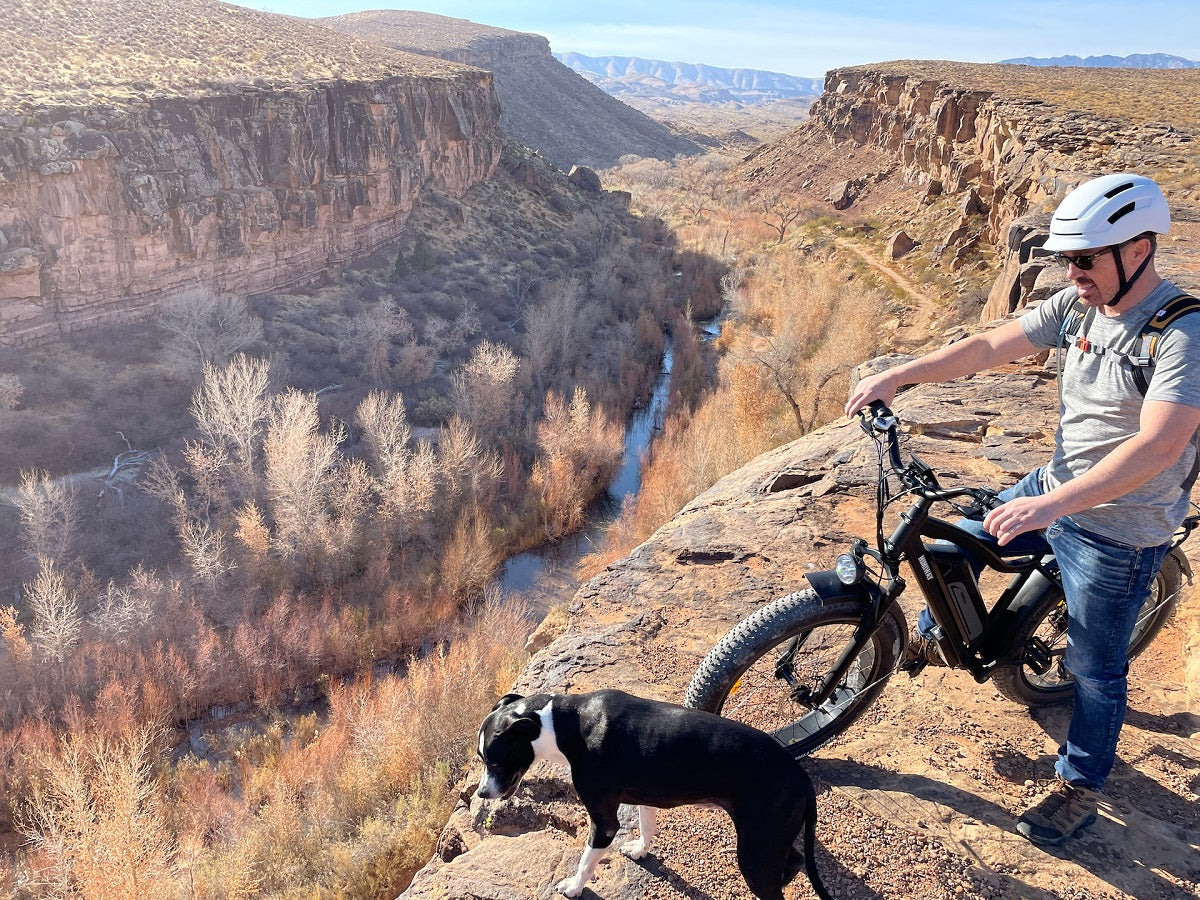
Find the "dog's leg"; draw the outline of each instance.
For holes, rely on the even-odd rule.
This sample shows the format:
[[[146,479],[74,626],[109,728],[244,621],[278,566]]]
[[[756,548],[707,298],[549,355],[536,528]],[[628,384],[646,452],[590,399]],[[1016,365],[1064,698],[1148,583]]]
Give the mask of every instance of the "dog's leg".
[[[556,887],[556,891],[569,898],[578,897],[586,884],[593,876],[599,862],[607,852],[608,848],[594,848],[590,846],[585,846],[578,865],[575,875],[570,878],[560,881]]]
[[[643,858],[649,850],[652,840],[658,834],[657,811],[654,807],[638,806],[639,824],[639,839],[626,842],[620,849],[620,852],[631,859],[637,860]]]
[[[593,876],[600,861],[609,849],[619,829],[618,806],[615,800],[601,804],[591,803],[580,792],[591,821],[591,830],[575,875],[560,882],[556,887],[557,891],[567,897],[577,897]]]

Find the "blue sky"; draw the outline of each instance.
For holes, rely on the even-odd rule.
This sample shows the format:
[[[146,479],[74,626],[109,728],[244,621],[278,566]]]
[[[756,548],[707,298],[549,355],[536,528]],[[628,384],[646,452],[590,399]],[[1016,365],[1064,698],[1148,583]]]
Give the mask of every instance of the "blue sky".
[[[575,51],[590,56],[631,56],[735,68],[751,68],[817,78],[833,67],[906,58],[990,62],[1022,56],[1096,55],[1164,52],[1200,61],[1200,4],[1195,0],[1092,0],[1088,2],[1038,2],[1011,0],[1002,3],[850,0],[840,2],[737,0],[611,0],[601,3],[556,0],[414,0],[392,3],[367,0],[246,0],[239,5],[293,15],[315,17],[379,8],[416,9],[548,37],[553,52]]]

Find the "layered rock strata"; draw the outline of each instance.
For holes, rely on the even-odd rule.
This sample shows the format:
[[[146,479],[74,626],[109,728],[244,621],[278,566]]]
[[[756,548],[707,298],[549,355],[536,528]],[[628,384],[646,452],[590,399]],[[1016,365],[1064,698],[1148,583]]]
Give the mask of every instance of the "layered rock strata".
[[[1177,168],[1193,155],[1191,135],[1163,123],[1138,124],[1082,112],[1069,112],[1036,99],[1002,95],[992,90],[959,86],[961,81],[898,66],[834,69],[827,75],[825,92],[810,110],[810,127],[825,133],[833,141],[878,146],[899,164],[905,176],[932,194],[975,192],[975,209],[985,217],[978,236],[991,244],[1004,241],[1011,221],[1027,214],[1047,211],[1069,188],[1091,175],[1137,167],[1139,171]]]
[[[149,316],[161,299],[197,282],[241,294],[277,289],[305,280],[396,237],[422,190],[433,187],[457,195],[493,172],[500,158],[499,107],[490,73],[465,67],[449,75],[396,77],[370,82],[337,81],[294,88],[233,88],[219,95],[158,97],[117,107],[42,110],[28,115],[0,115],[0,342],[11,345],[42,341],[95,324]]]

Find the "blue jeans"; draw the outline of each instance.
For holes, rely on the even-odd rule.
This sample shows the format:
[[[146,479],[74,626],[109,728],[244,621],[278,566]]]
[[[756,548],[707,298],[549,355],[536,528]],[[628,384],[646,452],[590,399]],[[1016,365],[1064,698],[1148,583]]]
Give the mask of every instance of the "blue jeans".
[[[1044,552],[1048,544],[1059,564],[1069,616],[1065,665],[1074,678],[1074,704],[1066,742],[1060,748],[1055,770],[1064,781],[1101,790],[1113,765],[1119,732],[1124,722],[1127,701],[1128,645],[1139,614],[1170,544],[1141,549],[1116,542],[1079,528],[1069,517],[1063,517],[1047,540],[1038,534],[1023,534],[1000,550],[1004,557]],[[999,495],[1005,500],[1042,493],[1039,469]],[[979,522],[957,523],[986,541],[994,542]],[[926,635],[934,623],[926,608],[918,618],[918,628]]]

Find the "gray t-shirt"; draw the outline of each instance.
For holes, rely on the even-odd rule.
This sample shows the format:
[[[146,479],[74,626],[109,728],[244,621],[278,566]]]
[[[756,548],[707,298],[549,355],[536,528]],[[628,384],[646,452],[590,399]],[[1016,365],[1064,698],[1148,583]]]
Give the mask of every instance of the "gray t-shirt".
[[[1060,414],[1055,453],[1045,472],[1046,489],[1051,489],[1082,474],[1138,430],[1143,397],[1134,380],[1129,362],[1118,354],[1134,352],[1141,328],[1165,303],[1183,292],[1164,280],[1144,301],[1112,318],[1095,311],[1078,332],[1106,353],[1084,352],[1073,345],[1063,351]],[[1149,547],[1166,543],[1187,513],[1189,496],[1183,487],[1188,481],[1198,454],[1196,435],[1179,459],[1154,478],[1123,497],[1070,516],[1079,526],[1116,542],[1136,547]],[[1200,312],[1180,317],[1163,332],[1156,351],[1146,399],[1172,402],[1200,408]],[[1071,286],[1049,298],[1020,319],[1024,333],[1037,347],[1057,347],[1062,323],[1078,294]]]

